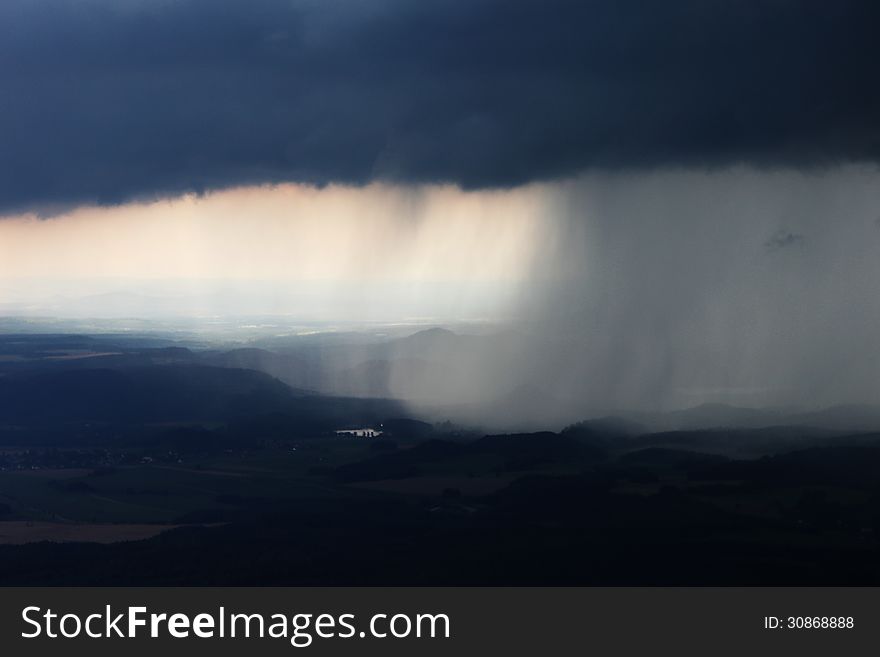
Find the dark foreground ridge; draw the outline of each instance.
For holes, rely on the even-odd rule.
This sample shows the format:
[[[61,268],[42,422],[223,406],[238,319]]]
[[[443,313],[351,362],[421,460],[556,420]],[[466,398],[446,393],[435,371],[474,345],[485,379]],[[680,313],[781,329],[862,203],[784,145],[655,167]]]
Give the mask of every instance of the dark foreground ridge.
[[[122,471],[94,472],[53,482],[58,495],[80,499],[85,506],[106,494],[138,504],[164,497],[164,505],[192,505],[191,485],[207,485],[217,494],[203,500],[206,506],[173,519],[174,528],[147,540],[109,544],[46,542],[0,547],[0,580],[5,584],[369,585],[488,584],[722,585],[727,584],[864,584],[880,582],[877,535],[880,530],[880,496],[875,475],[880,467],[880,436],[858,438],[864,444],[815,447],[747,461],[662,447],[603,448],[577,437],[547,434],[485,437],[474,441],[434,439],[405,446],[379,440],[365,447],[346,441],[327,448],[320,439],[297,442],[297,449],[338,458],[335,450],[361,454],[351,462],[336,466],[314,466],[306,473],[293,472],[292,461],[237,478],[177,464],[162,478],[156,464],[123,466]],[[276,447],[252,451],[251,459],[283,457]],[[217,460],[208,446],[188,458]],[[152,480],[148,487],[133,490],[134,481]]]

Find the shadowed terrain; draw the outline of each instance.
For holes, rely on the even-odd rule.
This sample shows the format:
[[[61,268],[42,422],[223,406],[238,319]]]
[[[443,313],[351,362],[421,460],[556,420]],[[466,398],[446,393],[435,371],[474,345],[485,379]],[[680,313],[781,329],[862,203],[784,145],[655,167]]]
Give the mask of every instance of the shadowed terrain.
[[[475,426],[413,414],[413,406],[362,390],[353,397],[283,383],[321,360],[311,350],[294,345],[285,356],[252,346],[227,349],[114,336],[16,335],[0,340],[0,581],[4,584],[565,584],[880,584],[880,436],[873,407],[801,411],[708,405],[670,413],[635,413],[595,418],[552,430],[513,433]],[[408,338],[333,346],[348,362],[375,363],[379,354],[413,357],[435,349],[438,339],[450,350],[460,344],[455,333],[433,331]],[[368,426],[376,437],[366,438],[336,432]]]

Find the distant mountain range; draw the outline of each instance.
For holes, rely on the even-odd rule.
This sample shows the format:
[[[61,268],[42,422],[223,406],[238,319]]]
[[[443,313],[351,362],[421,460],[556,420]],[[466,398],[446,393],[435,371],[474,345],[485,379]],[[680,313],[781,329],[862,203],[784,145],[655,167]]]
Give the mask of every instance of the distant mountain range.
[[[579,412],[575,392],[566,400],[539,384],[522,383],[522,366],[537,355],[528,353],[512,366],[521,343],[517,334],[485,335],[460,335],[442,328],[432,328],[401,337],[328,336],[324,339],[278,338],[272,350],[251,345],[212,349],[195,343],[185,346],[168,337],[119,334],[90,335],[0,334],[0,383],[6,402],[28,407],[24,400],[31,384],[49,391],[55,385],[63,386],[65,399],[77,399],[80,391],[73,374],[62,384],[57,373],[101,370],[109,374],[95,375],[85,386],[106,384],[109,398],[127,389],[128,377],[155,380],[168,377],[154,392],[141,392],[160,399],[185,377],[224,379],[226,370],[260,373],[262,378],[248,380],[292,395],[313,394],[348,398],[405,400],[415,415],[431,421],[454,420],[461,423],[501,430],[556,430],[590,415],[586,410]],[[711,429],[750,429],[787,426],[843,432],[880,431],[880,407],[869,405],[840,405],[818,410],[779,408],[751,408],[713,403],[667,412],[617,412],[613,418],[593,418],[592,423],[616,422],[628,426],[628,433],[666,432]],[[33,388],[34,399],[41,399],[38,389]],[[42,371],[47,379],[33,378]]]
[[[837,405],[823,409],[810,411],[769,408],[751,408],[713,403],[665,413],[632,413],[624,416],[656,431],[684,430],[714,428],[762,428],[780,426],[804,427],[848,431],[869,431],[880,430],[880,406],[868,405]]]

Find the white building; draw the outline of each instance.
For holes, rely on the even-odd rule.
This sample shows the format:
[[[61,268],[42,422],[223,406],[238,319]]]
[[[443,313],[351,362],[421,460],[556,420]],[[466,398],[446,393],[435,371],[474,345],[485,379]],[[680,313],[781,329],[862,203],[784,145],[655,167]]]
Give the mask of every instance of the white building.
[[[355,429],[340,429],[335,431],[337,436],[363,437],[368,438],[373,438],[381,435],[383,431],[370,428],[359,428]]]

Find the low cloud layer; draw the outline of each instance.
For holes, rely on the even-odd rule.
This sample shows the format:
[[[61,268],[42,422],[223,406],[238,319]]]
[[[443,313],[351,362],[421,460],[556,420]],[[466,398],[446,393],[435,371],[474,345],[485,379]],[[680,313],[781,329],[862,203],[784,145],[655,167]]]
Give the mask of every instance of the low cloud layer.
[[[601,0],[595,3],[570,0],[374,0],[301,0],[293,3],[274,0],[5,0],[0,9],[0,213],[34,210],[48,213],[82,203],[111,203],[240,185],[286,181],[359,184],[380,180],[408,183],[449,182],[472,188],[505,186],[565,177],[584,170],[710,166],[744,162],[759,166],[808,166],[875,160],[880,156],[880,91],[874,72],[880,53],[880,5],[869,0],[777,0],[745,3],[716,0]]]
[[[780,229],[765,243],[767,250],[773,252],[782,249],[797,246],[803,246],[805,239],[804,235]]]

